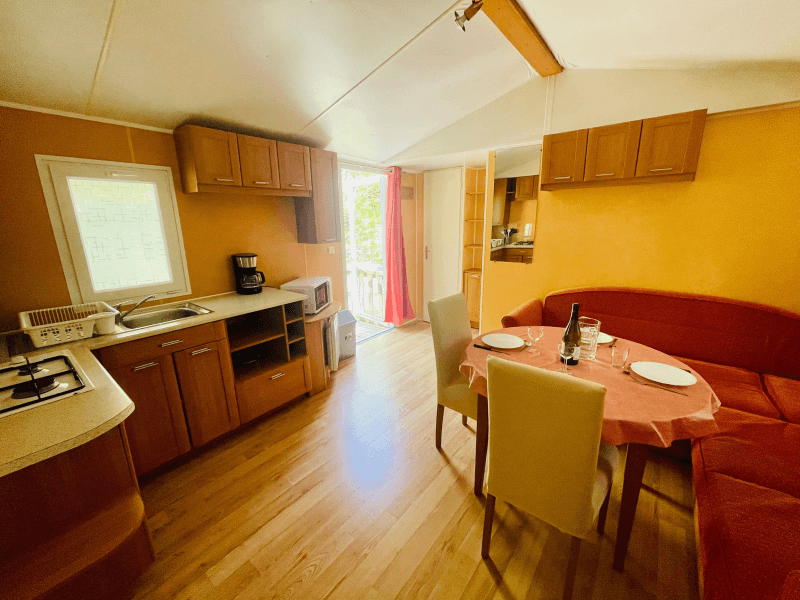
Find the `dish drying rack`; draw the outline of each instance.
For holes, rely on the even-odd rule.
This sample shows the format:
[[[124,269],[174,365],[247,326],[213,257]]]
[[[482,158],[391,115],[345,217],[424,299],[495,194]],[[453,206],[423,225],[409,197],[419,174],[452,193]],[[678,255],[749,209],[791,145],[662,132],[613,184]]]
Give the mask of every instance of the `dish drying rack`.
[[[21,328],[30,338],[35,348],[39,348],[61,343],[75,341],[91,337],[96,330],[99,335],[114,333],[115,316],[119,312],[106,303],[98,301],[53,308],[28,311],[19,313],[19,317]]]

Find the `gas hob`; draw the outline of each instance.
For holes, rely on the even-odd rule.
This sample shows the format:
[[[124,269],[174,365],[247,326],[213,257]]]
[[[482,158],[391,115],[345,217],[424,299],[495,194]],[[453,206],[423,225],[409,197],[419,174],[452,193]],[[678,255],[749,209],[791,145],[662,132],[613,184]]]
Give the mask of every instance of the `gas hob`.
[[[62,350],[29,358],[23,356],[13,357],[11,362],[0,365],[0,418],[76,394],[93,390],[94,386],[69,350]]]

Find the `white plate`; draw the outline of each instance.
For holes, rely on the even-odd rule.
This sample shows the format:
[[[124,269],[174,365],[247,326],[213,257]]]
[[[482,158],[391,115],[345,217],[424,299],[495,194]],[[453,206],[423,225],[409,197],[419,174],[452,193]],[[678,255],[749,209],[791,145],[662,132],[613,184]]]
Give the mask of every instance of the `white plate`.
[[[630,364],[630,369],[635,373],[646,379],[662,384],[680,386],[691,386],[697,382],[697,378],[692,374],[682,369],[665,364],[656,362],[641,361]]]
[[[598,344],[604,344],[612,342],[615,338],[603,332],[599,332],[598,337]]]
[[[523,339],[513,335],[501,333],[486,334],[482,339],[483,343],[494,348],[503,349],[516,349],[522,347],[525,343]]]

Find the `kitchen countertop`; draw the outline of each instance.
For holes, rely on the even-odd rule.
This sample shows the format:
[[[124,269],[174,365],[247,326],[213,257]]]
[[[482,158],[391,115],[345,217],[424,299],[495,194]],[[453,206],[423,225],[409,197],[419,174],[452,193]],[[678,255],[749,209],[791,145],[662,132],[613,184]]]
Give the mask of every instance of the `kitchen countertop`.
[[[214,312],[184,319],[170,323],[129,331],[117,326],[118,333],[90,338],[86,340],[41,348],[25,355],[33,358],[40,354],[56,352],[59,348],[69,349],[94,385],[94,390],[65,398],[0,418],[0,476],[6,475],[81,445],[105,433],[118,425],[134,411],[134,404],[110,376],[93,354],[92,350],[229,318],[305,299],[304,295],[273,288],[264,288],[262,294],[240,295],[235,292],[200,298],[193,298],[188,301]],[[162,309],[169,305],[157,305],[152,310]],[[136,311],[147,313],[150,307]],[[181,300],[174,304],[180,304],[188,300]]]
[[[510,245],[505,245],[497,247],[491,249],[492,252],[499,250],[506,249],[528,249],[532,250],[534,245],[520,245],[508,244]]]

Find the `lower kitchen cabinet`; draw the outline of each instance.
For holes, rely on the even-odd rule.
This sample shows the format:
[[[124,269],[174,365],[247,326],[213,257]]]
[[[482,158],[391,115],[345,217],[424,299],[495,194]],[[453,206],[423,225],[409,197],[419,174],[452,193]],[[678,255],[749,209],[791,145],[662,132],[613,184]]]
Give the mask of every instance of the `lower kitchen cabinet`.
[[[239,426],[240,422],[233,381],[233,375],[227,341],[223,339],[178,352],[173,355],[193,447],[199,446]]]
[[[135,410],[126,421],[126,426],[132,458],[137,474],[141,475],[177,457],[191,448],[182,406],[180,393],[171,355],[165,355],[130,365],[112,369],[108,372],[135,404]]]
[[[268,370],[254,370],[250,372],[244,372],[237,379],[235,384],[241,420],[244,423],[264,414],[286,403],[311,390],[309,357],[303,357]]]

